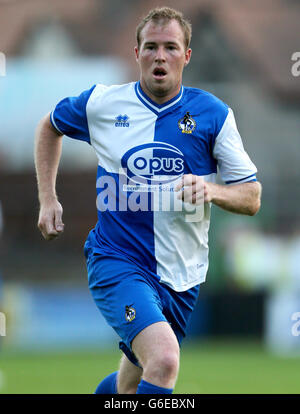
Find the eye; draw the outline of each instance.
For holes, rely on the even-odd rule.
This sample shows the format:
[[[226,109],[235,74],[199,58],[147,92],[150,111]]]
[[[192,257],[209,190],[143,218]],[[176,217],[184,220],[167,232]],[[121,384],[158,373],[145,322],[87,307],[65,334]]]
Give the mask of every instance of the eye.
[[[176,50],[177,48],[177,46],[173,44],[169,44],[171,45],[167,45],[167,50]]]

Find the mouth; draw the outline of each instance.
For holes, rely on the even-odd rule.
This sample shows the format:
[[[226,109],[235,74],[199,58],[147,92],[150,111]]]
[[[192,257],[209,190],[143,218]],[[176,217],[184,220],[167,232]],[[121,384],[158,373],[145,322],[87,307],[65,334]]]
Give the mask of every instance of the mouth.
[[[167,71],[163,68],[158,67],[154,69],[152,73],[154,78],[154,79],[158,80],[162,80],[166,77],[167,73]]]

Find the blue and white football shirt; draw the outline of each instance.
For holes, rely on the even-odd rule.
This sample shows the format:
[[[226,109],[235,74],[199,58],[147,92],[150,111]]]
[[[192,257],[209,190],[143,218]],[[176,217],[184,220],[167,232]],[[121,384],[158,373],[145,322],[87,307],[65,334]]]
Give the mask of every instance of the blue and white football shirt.
[[[205,204],[203,213],[196,221],[197,213],[176,198],[174,188],[184,173],[203,176],[206,181],[215,182],[218,169],[223,182],[227,184],[242,183],[256,180],[256,168],[245,151],[237,128],[232,110],[220,100],[211,94],[202,90],[182,86],[179,94],[164,104],[159,105],[152,101],[142,90],[139,81],[127,84],[108,86],[97,84],[77,97],[67,98],[58,103],[51,115],[51,122],[58,131],[70,137],[88,142],[94,149],[98,158],[97,195],[98,223],[88,236],[86,246],[99,254],[121,255],[159,276],[161,282],[166,284],[176,291],[184,291],[205,281],[208,265],[208,234],[210,219],[210,204]]]

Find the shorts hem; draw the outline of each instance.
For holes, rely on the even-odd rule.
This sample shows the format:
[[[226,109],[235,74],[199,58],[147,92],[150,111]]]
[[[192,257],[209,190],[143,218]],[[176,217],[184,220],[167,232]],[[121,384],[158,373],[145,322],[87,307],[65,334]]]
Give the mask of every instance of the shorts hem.
[[[145,322],[141,327],[136,329],[132,335],[128,336],[128,340],[126,342],[124,340],[124,343],[128,346],[127,344],[129,344],[131,349],[131,344],[135,337],[143,330],[149,326],[150,326],[153,324],[160,322],[167,322],[169,325],[169,323],[166,318],[164,319],[158,319],[154,321]]]
[[[119,348],[133,364],[141,368],[142,368],[131,347],[132,342],[137,335],[143,330],[149,326],[156,323],[161,322],[165,322],[170,323],[165,319],[159,319],[155,321],[149,321],[149,323],[144,323],[141,328],[137,328],[134,332],[133,334],[128,337],[127,341],[121,340],[119,343]]]

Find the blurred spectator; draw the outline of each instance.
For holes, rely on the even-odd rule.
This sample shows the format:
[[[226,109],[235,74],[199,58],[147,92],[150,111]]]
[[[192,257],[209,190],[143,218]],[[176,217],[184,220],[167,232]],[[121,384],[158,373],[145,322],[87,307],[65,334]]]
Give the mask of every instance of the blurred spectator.
[[[234,231],[230,233],[230,244],[227,243],[226,256],[227,266],[230,274],[238,286],[248,290],[264,290],[268,292],[281,291],[300,292],[300,274],[297,262],[299,262],[300,240],[300,234],[290,235],[281,235],[274,233],[267,233],[257,228],[238,228]]]
[[[300,354],[300,344],[298,331],[293,328],[297,316],[300,311],[300,272],[299,267],[300,235],[299,231],[292,235],[283,235],[272,233],[265,233],[254,228],[240,228],[231,233],[226,253],[227,259],[228,272],[238,286],[249,291],[256,291],[261,290],[266,293],[264,323],[264,337],[266,346],[272,351],[281,354]]]

